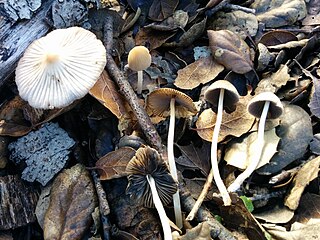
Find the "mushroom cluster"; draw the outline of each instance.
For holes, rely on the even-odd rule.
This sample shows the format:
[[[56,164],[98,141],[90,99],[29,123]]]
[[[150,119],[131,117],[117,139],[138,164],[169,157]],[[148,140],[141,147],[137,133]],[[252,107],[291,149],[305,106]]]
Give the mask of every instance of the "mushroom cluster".
[[[27,48],[16,69],[16,77],[15,79],[21,98],[27,101],[34,108],[46,109],[59,108],[64,107],[72,103],[72,102],[85,96],[98,79],[106,64],[106,51],[101,41],[96,38],[95,34],[85,29],[78,27],[72,27],[65,29],[58,29],[35,41]]]
[[[169,88],[161,88],[155,90],[148,95],[147,102],[147,111],[150,116],[159,116],[166,117],[170,116],[169,123],[168,137],[167,142],[168,156],[168,160],[171,173],[174,179],[178,182],[178,178],[174,155],[174,136],[175,118],[187,117],[195,114],[197,110],[191,98],[185,94],[177,90]],[[176,225],[180,228],[182,228],[182,219],[181,206],[179,192],[177,191],[173,196],[173,202],[175,215]]]

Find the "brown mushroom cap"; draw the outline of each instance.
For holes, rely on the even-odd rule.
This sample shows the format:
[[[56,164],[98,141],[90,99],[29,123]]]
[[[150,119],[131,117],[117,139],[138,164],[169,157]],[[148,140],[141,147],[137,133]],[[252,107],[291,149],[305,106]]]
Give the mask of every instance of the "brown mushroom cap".
[[[146,47],[142,46],[137,46],[132,49],[131,50],[128,55],[128,64],[129,68],[135,71],[141,71],[147,69],[151,64],[151,56],[148,49]]]
[[[172,177],[169,171],[167,164],[163,160],[157,151],[150,147],[146,146],[138,149],[135,155],[129,162],[126,167],[126,171],[129,175],[128,177],[129,183],[127,189],[127,193],[133,198],[138,201],[142,203],[147,207],[153,207],[153,202],[152,193],[146,177],[146,175],[151,175],[154,179],[158,194],[164,206],[168,204],[172,201],[173,194],[177,192],[177,184]]]
[[[283,106],[280,100],[274,93],[270,92],[262,92],[253,98],[248,104],[247,108],[248,112],[257,118],[260,118],[262,112],[266,101],[270,101],[270,104],[267,116],[267,118],[271,119],[275,119],[279,117],[282,114],[283,110]]]
[[[155,90],[148,95],[147,102],[147,111],[150,116],[157,116],[166,117],[170,115],[170,102],[172,98],[175,98],[175,113],[177,118],[182,118],[194,115],[197,111],[197,110],[191,98],[187,95],[177,90],[170,88],[160,88]]]
[[[236,104],[239,100],[239,95],[237,90],[234,86],[233,84],[226,80],[218,80],[211,84],[207,90],[205,91],[204,96],[205,100],[212,104],[213,109],[216,109],[218,105],[219,98],[220,92],[221,89],[225,89],[224,94],[223,108],[229,110],[234,110],[235,103]]]

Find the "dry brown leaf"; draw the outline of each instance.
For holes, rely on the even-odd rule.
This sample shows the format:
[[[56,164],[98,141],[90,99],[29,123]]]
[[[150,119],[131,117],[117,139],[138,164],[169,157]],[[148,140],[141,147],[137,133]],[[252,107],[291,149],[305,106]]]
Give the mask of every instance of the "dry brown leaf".
[[[291,32],[284,30],[276,30],[265,33],[260,39],[259,42],[265,45],[266,46],[273,46],[289,42],[298,40],[296,36]]]
[[[306,224],[314,219],[320,219],[320,196],[317,194],[309,193],[305,193],[301,198],[297,212],[296,217],[297,221],[301,223]]]
[[[69,169],[67,169],[60,173],[54,181],[51,191],[49,208],[46,213],[44,223],[44,239],[59,239],[64,240],[69,239],[78,240],[83,239],[85,233],[92,223],[92,219],[91,215],[97,205],[97,198],[95,192],[94,186],[89,173],[82,164],[78,164]]]
[[[283,86],[286,85],[289,80],[290,80],[289,69],[287,65],[281,65],[279,69],[274,73],[270,74],[269,76],[262,79],[259,83],[255,91],[255,94],[259,94],[259,93],[267,91],[276,92]]]
[[[292,210],[296,210],[299,204],[301,196],[306,186],[313,180],[318,177],[319,168],[320,164],[320,155],[312,160],[306,163],[299,171],[295,177],[293,181],[294,185],[289,194],[286,198],[285,201],[285,205],[291,209]]]
[[[179,0],[154,0],[149,10],[149,14],[148,15],[151,20],[157,21],[161,21],[172,15],[179,2]]]
[[[249,94],[244,97],[240,97],[240,100],[237,106],[235,111],[229,114],[224,112],[218,141],[220,142],[224,140],[226,136],[230,135],[238,137],[250,130],[255,120],[255,119],[252,115],[248,113],[246,108],[248,102],[253,97]],[[212,141],[212,136],[214,127],[216,120],[216,114],[210,109],[205,109],[200,115],[196,123],[197,131],[198,135],[203,139],[207,141]]]
[[[292,219],[294,215],[294,211],[293,211],[286,207],[282,205],[281,206],[277,205],[272,208],[266,210],[262,212],[259,212],[253,215],[258,219],[260,219],[265,221],[269,223],[275,223],[282,224],[287,223]]]
[[[90,89],[89,93],[108,109],[119,119],[123,117],[123,116],[127,114],[125,106],[125,102],[123,97],[119,93],[117,88],[115,84],[110,78],[107,72],[104,70],[95,85]]]
[[[108,180],[121,177],[126,176],[126,172],[125,171],[127,164],[130,160],[135,154],[136,151],[133,148],[129,147],[123,147],[109,153],[102,157],[96,162],[96,167],[94,168],[97,168],[100,174],[100,180]]]
[[[241,74],[247,73],[253,69],[253,65],[250,54],[250,50],[247,44],[236,34],[228,30],[220,30],[218,31],[208,30],[209,45],[211,49],[213,56],[217,62],[223,65],[228,69]]]
[[[200,85],[201,83],[204,84],[212,80],[220,73],[224,70],[224,67],[213,60],[211,56],[209,57],[201,58],[190,64],[186,67],[178,71],[178,75],[175,81],[174,80],[174,85],[182,89],[192,89]]]

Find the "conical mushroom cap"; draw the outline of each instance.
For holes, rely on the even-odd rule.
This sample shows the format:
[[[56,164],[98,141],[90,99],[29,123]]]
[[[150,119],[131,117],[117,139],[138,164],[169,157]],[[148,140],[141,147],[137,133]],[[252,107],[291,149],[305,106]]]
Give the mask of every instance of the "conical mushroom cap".
[[[151,64],[151,56],[148,49],[146,47],[142,46],[137,46],[132,49],[131,50],[128,55],[128,64],[129,68],[135,71],[141,71],[147,69]]]
[[[58,29],[35,41],[29,46],[20,60],[16,69],[16,82],[20,96],[29,103],[32,107],[46,109],[55,107],[60,108],[71,104],[74,100],[79,99],[86,95],[98,79],[106,64],[106,51],[101,41],[97,39],[93,33],[80,27],[72,27],[65,29]]]
[[[257,118],[260,118],[262,112],[266,101],[270,101],[269,109],[268,111],[267,118],[271,119],[275,119],[281,116],[281,115],[283,111],[283,106],[280,100],[274,93],[270,92],[262,92],[253,98],[248,104],[247,108],[248,112]]]
[[[212,104],[213,109],[216,109],[218,105],[220,92],[221,89],[225,89],[224,94],[223,108],[229,110],[233,110],[235,105],[239,100],[239,95],[237,90],[229,81],[225,80],[218,80],[211,84],[207,90],[205,91],[204,96],[205,100]]]
[[[173,194],[177,192],[177,184],[172,177],[170,173],[167,165],[155,149],[145,146],[146,147],[141,147],[137,150],[135,155],[129,162],[126,167],[126,171],[129,175],[128,177],[129,183],[127,188],[127,192],[130,196],[136,200],[141,202],[147,207],[153,207],[153,201],[151,189],[146,177],[147,175],[151,175],[154,179],[158,194],[160,199],[164,205],[169,204],[172,200]]]
[[[150,116],[157,116],[166,117],[170,115],[170,102],[172,98],[175,98],[175,114],[177,118],[186,117],[194,115],[197,111],[197,110],[191,98],[187,95],[177,90],[170,88],[159,88],[150,93],[147,98],[147,111]]]

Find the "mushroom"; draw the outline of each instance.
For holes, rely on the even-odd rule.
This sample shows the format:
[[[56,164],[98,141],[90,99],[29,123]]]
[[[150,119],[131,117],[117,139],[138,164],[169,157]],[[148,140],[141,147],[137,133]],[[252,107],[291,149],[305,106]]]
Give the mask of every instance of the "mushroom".
[[[137,92],[139,94],[141,94],[142,90],[143,78],[143,70],[147,69],[151,64],[151,56],[148,49],[146,47],[142,46],[136,46],[129,52],[128,57],[128,67],[138,73]]]
[[[191,98],[185,94],[177,90],[169,88],[161,88],[155,90],[148,95],[147,100],[147,111],[150,116],[160,116],[165,117],[170,116],[169,125],[167,144],[168,154],[168,160],[171,173],[174,179],[178,182],[177,170],[176,167],[173,148],[174,148],[174,137],[175,117],[179,118],[191,116],[195,114],[197,110]],[[182,219],[181,206],[179,192],[177,191],[173,196],[173,202],[175,215],[176,225],[180,228],[182,228]]]
[[[166,163],[162,159],[156,150],[147,146],[138,149],[134,157],[127,163],[126,171],[128,174],[128,180],[127,193],[136,200],[141,202],[145,206],[150,208],[154,205],[158,212],[162,226],[165,240],[172,239],[170,224],[163,206],[169,204],[172,200],[172,196],[177,190],[177,184],[170,174]]]
[[[98,79],[106,64],[106,51],[101,41],[97,39],[93,33],[80,27],[72,27],[65,29],[58,29],[35,41],[27,48],[16,69],[16,82],[20,96],[30,104],[34,108],[48,109],[65,107],[73,102],[74,100],[79,99],[86,95]]]
[[[258,129],[257,144],[257,151],[254,158],[248,166],[245,171],[240,174],[236,179],[228,188],[228,192],[234,192],[238,190],[243,182],[250,176],[257,167],[259,163],[263,149],[264,145],[264,137],[265,123],[267,118],[271,119],[275,119],[281,116],[283,110],[283,106],[280,100],[274,93],[270,92],[262,92],[253,98],[248,104],[247,109],[250,114],[257,118],[260,118]]]
[[[211,161],[213,177],[223,200],[225,206],[231,205],[231,199],[227,190],[222,180],[219,172],[217,156],[217,152],[218,138],[222,120],[223,109],[231,111],[235,109],[235,105],[239,100],[239,95],[236,89],[229,81],[223,80],[218,80],[213,83],[206,91],[204,95],[205,100],[212,104],[213,110],[217,112],[216,117],[216,121],[215,126],[213,131],[211,147]],[[212,177],[212,174],[208,175]]]

